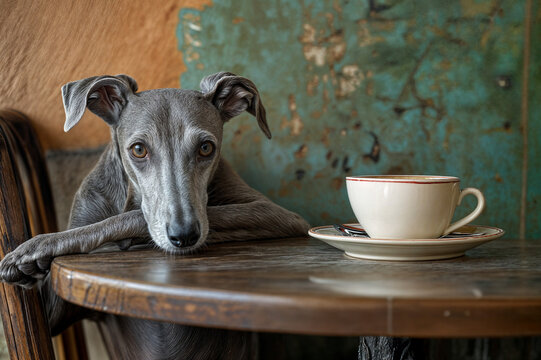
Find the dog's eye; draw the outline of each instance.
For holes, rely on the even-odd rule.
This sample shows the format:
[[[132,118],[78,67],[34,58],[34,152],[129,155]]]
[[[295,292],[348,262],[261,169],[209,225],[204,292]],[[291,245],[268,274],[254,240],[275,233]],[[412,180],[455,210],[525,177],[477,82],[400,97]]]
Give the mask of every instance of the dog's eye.
[[[213,143],[209,141],[204,141],[200,146],[199,151],[199,155],[203,157],[208,157],[213,154],[215,148]]]
[[[134,157],[135,156],[137,158],[143,158],[147,156],[148,152],[146,148],[143,144],[139,143],[136,143],[131,146],[131,151]]]

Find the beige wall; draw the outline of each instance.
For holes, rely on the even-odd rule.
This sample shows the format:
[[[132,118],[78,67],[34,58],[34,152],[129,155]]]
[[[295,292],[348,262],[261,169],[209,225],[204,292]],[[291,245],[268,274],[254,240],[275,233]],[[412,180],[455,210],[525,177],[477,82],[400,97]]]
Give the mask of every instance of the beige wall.
[[[95,146],[108,142],[109,132],[107,126],[91,114],[86,114],[81,123],[72,130],[69,135],[63,132],[64,113],[59,88],[67,82],[94,75],[125,73],[134,77],[138,81],[140,90],[162,87],[178,87],[180,74],[186,69],[181,54],[177,49],[176,30],[180,8],[189,7],[201,9],[206,1],[202,0],[177,0],[143,1],[122,0],[110,1],[69,1],[63,0],[23,1],[1,0],[0,8],[0,108],[13,108],[22,111],[30,116],[37,130],[43,147],[47,149]]]

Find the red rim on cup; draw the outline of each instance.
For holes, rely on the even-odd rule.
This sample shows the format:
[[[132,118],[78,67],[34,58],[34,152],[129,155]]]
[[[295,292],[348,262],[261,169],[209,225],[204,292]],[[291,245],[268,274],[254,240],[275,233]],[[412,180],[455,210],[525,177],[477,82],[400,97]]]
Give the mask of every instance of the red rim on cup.
[[[451,176],[443,176],[421,175],[368,175],[364,176],[354,176],[346,177],[346,181],[377,182],[407,183],[418,184],[426,184],[449,183],[460,182],[459,178]]]

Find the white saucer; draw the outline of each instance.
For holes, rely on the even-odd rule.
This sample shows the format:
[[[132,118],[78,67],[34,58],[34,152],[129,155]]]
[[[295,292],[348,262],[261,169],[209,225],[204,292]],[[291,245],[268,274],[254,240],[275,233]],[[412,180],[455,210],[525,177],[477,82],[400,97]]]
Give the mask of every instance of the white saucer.
[[[466,251],[502,236],[504,231],[498,228],[485,226],[469,225],[459,228],[456,232],[465,235],[451,238],[425,239],[402,239],[398,240],[374,239],[364,236],[345,236],[332,226],[332,225],[311,228],[308,232],[309,235],[343,251],[350,257],[373,260],[408,261],[431,260],[445,259],[463,256]],[[347,224],[359,228],[360,224]]]

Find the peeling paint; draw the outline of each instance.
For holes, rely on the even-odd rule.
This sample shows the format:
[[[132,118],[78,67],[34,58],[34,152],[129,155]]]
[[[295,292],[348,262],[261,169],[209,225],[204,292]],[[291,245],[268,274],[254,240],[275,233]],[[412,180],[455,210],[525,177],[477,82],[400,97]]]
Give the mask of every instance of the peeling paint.
[[[330,35],[328,35],[322,31],[319,34],[314,26],[308,23],[303,24],[304,34],[298,39],[303,45],[303,52],[306,60],[314,64],[319,67],[322,67],[327,64],[332,64],[340,61],[344,57],[347,46],[344,40],[344,36],[342,31],[332,29]],[[326,14],[330,21],[329,21],[332,25],[332,14]]]
[[[313,96],[315,95],[315,91],[317,88],[319,84],[319,76],[316,74],[314,74],[312,78],[307,84],[307,93],[309,96]]]
[[[292,93],[288,96],[289,102],[290,119],[283,117],[281,127],[283,129],[289,128],[291,136],[299,136],[303,130],[304,126],[303,122],[297,110],[297,106],[295,101],[295,97]]]
[[[380,153],[381,149],[377,135],[372,132],[370,132],[370,134],[373,138],[373,143],[371,149],[369,153],[363,155],[364,160],[365,159],[370,160],[376,163],[379,161],[380,157]]]
[[[301,159],[306,157],[308,152],[308,146],[304,144],[302,144],[299,148],[294,154],[296,158]]]
[[[381,36],[376,36],[372,35],[371,30],[369,23],[366,19],[363,19],[358,22],[357,38],[358,36],[358,45],[361,47],[368,47],[372,45],[376,44],[380,42],[384,42],[386,40]]]
[[[326,160],[329,161],[332,157],[333,156],[333,152],[330,150],[329,150],[326,155]]]
[[[317,66],[321,67],[325,65],[327,54],[327,50],[325,47],[313,45],[305,45],[304,50],[304,55],[307,61],[312,62]]]
[[[198,48],[200,48],[204,45],[200,39],[200,33],[202,32],[201,17],[195,12],[190,11],[186,12],[181,12],[180,21],[180,25],[182,28],[184,60],[188,63],[196,63],[196,66],[202,70],[202,64],[199,63],[200,55],[198,52]]]
[[[341,70],[341,75],[339,81],[339,88],[337,91],[337,96],[346,96],[352,93],[360,86],[362,82],[365,78],[364,74],[361,72],[358,66],[353,64],[354,65],[345,65]]]

